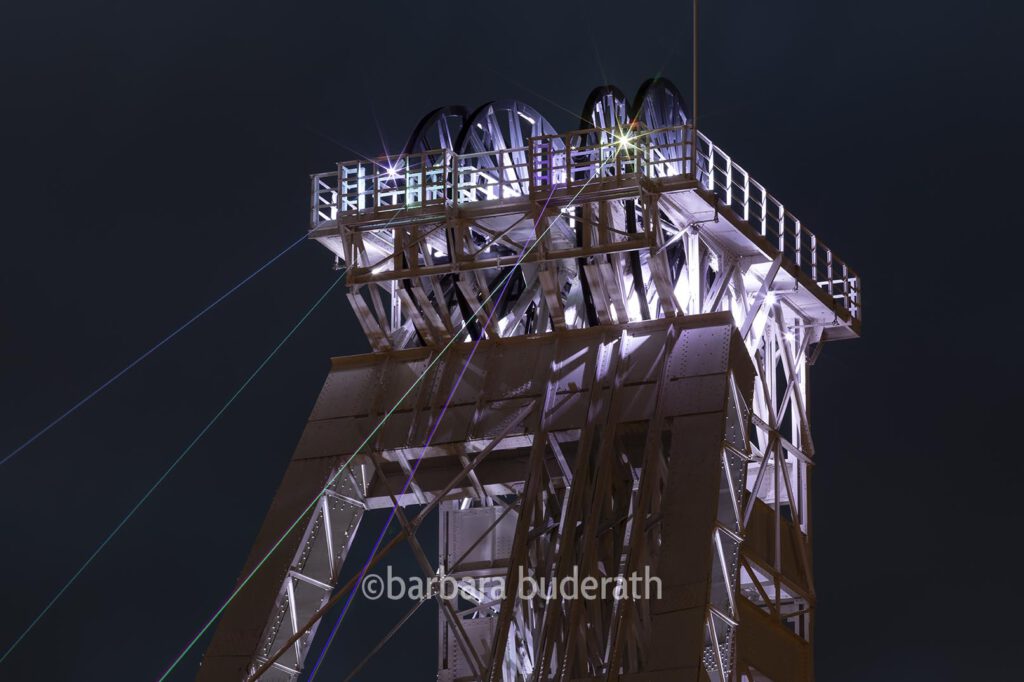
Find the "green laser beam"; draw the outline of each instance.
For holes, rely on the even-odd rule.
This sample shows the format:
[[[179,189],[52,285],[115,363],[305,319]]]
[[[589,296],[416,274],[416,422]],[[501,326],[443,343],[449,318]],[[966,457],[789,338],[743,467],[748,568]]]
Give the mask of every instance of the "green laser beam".
[[[335,280],[314,304],[229,400],[156,482],[132,508],[129,512],[46,606],[5,652],[0,658],[1,664],[75,581],[149,497],[154,491],[196,444],[285,343],[290,338],[341,280],[347,268],[342,268]],[[403,206],[386,224],[385,228],[393,222],[407,207]]]
[[[298,516],[233,592],[225,603],[219,608],[160,678],[158,682],[163,682],[247,584],[301,521],[316,505],[320,498],[334,483],[366,445],[382,427],[398,407],[402,403],[466,330],[470,321],[475,318],[494,294],[493,290],[456,333],[393,406],[385,414],[379,423],[329,480],[313,500]],[[516,268],[521,262],[521,258],[502,280],[501,284],[512,275]],[[539,243],[539,239],[524,252],[523,258]],[[551,228],[550,224],[540,236],[541,239]]]
[[[343,269],[332,283],[258,366],[219,410],[198,433],[188,445],[107,536],[29,625],[7,649],[0,658],[0,664],[5,660],[87,568],[186,456],[214,425],[231,405],[318,307],[343,278]]]
[[[324,495],[366,445],[383,426],[398,407],[439,361],[445,353],[459,338],[467,328],[470,321],[474,319],[493,295],[493,291],[463,324],[451,339],[398,400],[385,414],[379,423],[329,480],[313,500],[297,517],[232,593],[227,600],[214,614],[194,637],[159,679],[159,682],[163,682],[231,603],[302,520],[316,505],[322,495]],[[502,282],[511,276],[515,269],[514,265]],[[550,225],[541,236],[551,229]],[[523,253],[529,253],[532,247]]]

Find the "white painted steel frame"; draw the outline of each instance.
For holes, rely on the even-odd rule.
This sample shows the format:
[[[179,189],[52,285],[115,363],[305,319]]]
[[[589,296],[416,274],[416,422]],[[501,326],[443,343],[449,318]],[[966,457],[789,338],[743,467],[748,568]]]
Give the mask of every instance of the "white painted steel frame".
[[[859,335],[861,311],[860,279],[737,164],[701,133],[683,127],[633,132],[625,142],[620,128],[535,136],[510,154],[457,154],[449,150],[418,152],[378,162],[352,162],[313,178],[312,235],[349,265],[350,300],[375,351],[387,354],[419,345],[437,348],[462,329],[468,312],[491,295],[494,279],[532,239],[542,237],[534,256],[524,261],[513,293],[490,325],[475,332],[491,340],[525,336],[524,342],[591,326],[624,328],[620,352],[630,329],[646,321],[729,312],[757,373],[749,399],[729,380],[730,431],[722,443],[719,515],[709,538],[712,553],[702,666],[711,680],[769,679],[743,652],[744,609],[754,608],[791,637],[809,643],[813,634],[814,593],[810,561],[810,480],[814,451],[807,411],[807,368],[825,340]],[[550,613],[488,598],[494,568],[460,568],[451,529],[462,515],[492,514],[494,522],[483,535],[547,519],[556,532],[545,551],[532,544],[493,550],[491,561],[536,561],[543,551],[555,552],[577,489],[594,497],[596,479],[582,487],[564,448],[598,440],[606,463],[613,433],[601,437],[598,416],[608,405],[590,403],[594,427],[567,437],[545,427],[556,391],[549,385],[544,402],[529,409],[533,432],[516,437],[506,433],[455,448],[460,466],[456,484],[433,492],[417,484],[397,503],[442,506],[441,568],[458,574],[472,609],[441,604],[439,666],[443,678],[527,679],[544,669],[561,676],[588,670],[606,680],[643,667],[651,637],[649,617],[616,604],[607,640],[587,643],[582,658],[552,658],[555,651],[576,645],[555,637]],[[363,511],[395,500],[371,486],[408,470],[407,454],[380,445],[322,501],[308,524],[248,670],[262,679],[295,679]],[[665,466],[646,459],[625,496],[632,508],[654,503]],[[524,477],[490,484],[478,469],[498,453],[523,452]],[[635,541],[648,530],[635,522],[620,537],[623,552],[615,564],[623,570],[642,561]],[[413,426],[438,412],[426,384],[417,394]],[[489,627],[490,650],[470,646],[468,628]],[[404,538],[413,538],[423,514],[402,521]],[[581,611],[568,610],[570,627],[557,637],[570,637]],[[614,376],[622,357],[610,357],[603,367]],[[545,196],[554,197],[547,211],[540,210]],[[548,456],[556,470],[539,467]],[[580,285],[586,276],[589,304]]]

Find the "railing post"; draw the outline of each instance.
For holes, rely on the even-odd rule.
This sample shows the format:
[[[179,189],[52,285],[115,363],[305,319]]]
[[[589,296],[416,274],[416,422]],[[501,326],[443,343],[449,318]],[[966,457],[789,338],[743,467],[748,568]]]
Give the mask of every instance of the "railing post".
[[[842,264],[843,278],[843,298],[846,309],[852,313],[853,311],[850,301],[850,291],[848,267],[845,263]]]
[[[749,211],[750,189],[750,177],[749,172],[743,171],[744,177],[744,187],[743,191],[744,195],[743,206],[743,216],[745,221],[749,222]]]
[[[339,172],[339,208],[342,208],[344,212],[348,211],[352,202],[349,198],[348,192],[352,183],[349,179],[350,171],[341,164],[338,164]]]
[[[357,178],[356,182],[357,196],[356,207],[357,211],[365,209],[366,205],[365,188],[365,168],[363,162],[359,162],[357,166]]]
[[[726,177],[725,181],[726,185],[726,205],[732,207],[732,166],[731,157],[726,156],[726,166],[725,173]]]
[[[760,185],[761,195],[760,209],[761,231],[761,235],[766,238],[767,234],[767,194],[764,187]]]
[[[456,208],[459,204],[459,190],[460,182],[459,161],[457,155],[453,152],[449,152],[450,156],[451,171],[452,177],[451,185],[452,189],[452,203]]]
[[[318,208],[320,193],[320,178],[316,175],[312,175],[312,185],[310,219],[310,228],[312,229],[317,227],[319,221],[317,220],[318,214]]]
[[[504,160],[505,162],[505,155],[502,151],[498,153],[497,192],[497,199],[502,200],[504,199],[505,168]]]
[[[713,193],[715,190],[715,156],[714,152],[715,148],[713,143],[708,139],[708,190]]]
[[[644,140],[641,150],[643,154],[637,154],[636,171],[639,176],[646,177],[650,177],[649,174],[652,162],[652,149],[649,143],[649,138]]]
[[[427,208],[427,164],[430,160],[425,151],[424,153],[420,155],[420,204],[423,208]],[[407,175],[408,175],[409,165],[408,160],[406,164]],[[405,184],[409,185],[408,178]]]
[[[834,297],[833,282],[833,259],[831,250],[827,250],[826,253],[827,266],[826,264],[828,283],[828,292],[830,297]]]
[[[625,173],[626,168],[624,160],[624,157],[628,159],[628,151],[621,148],[617,145],[613,147],[613,151],[615,162],[616,172],[615,174],[617,183],[621,184],[623,174]]]
[[[656,149],[655,145],[648,139],[645,145],[645,152],[643,160],[643,168],[641,174],[647,177],[654,177],[656,163],[654,156]],[[667,161],[662,161],[657,164],[661,169],[662,177],[668,177],[668,170]],[[665,158],[664,153],[661,157]]]
[[[798,270],[801,266],[802,261],[801,234],[801,224],[799,220],[795,219],[795,259]]]
[[[696,159],[697,136],[695,127],[692,124],[685,127],[681,147],[681,158],[683,175],[694,180],[698,178]]]
[[[858,320],[861,320],[862,302],[862,296],[860,280],[856,273],[854,273],[853,282],[853,309],[851,309],[851,315]]]
[[[785,254],[785,245],[784,241],[785,229],[785,212],[784,207],[780,202],[778,210],[778,248],[781,253]]]
[[[536,160],[534,150],[534,146],[537,140],[532,137],[528,139],[526,146],[527,182],[526,192],[528,197],[533,198],[534,194],[534,190],[536,169]]]
[[[572,186],[574,172],[573,163],[573,156],[571,144],[571,140],[566,137],[564,146],[565,152],[564,170],[566,177],[566,187],[568,188]],[[549,145],[550,173],[549,181],[554,187],[554,177],[555,169],[553,145],[549,139]]]
[[[818,281],[817,276],[817,240],[815,235],[811,234],[810,238],[811,246],[811,276],[817,286]]]
[[[372,170],[371,181],[373,189],[373,200],[372,208],[375,213],[380,207],[380,175],[379,170],[376,165],[376,163],[373,163]]]

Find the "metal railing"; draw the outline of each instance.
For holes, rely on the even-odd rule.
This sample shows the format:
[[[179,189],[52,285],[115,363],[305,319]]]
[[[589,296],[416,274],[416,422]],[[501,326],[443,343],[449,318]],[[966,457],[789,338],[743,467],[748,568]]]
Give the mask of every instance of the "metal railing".
[[[337,170],[312,176],[311,228],[338,221],[363,216],[383,220],[404,209],[423,209],[438,212],[450,207],[476,204],[503,205],[528,202],[548,195],[555,189],[603,188],[639,184],[643,179],[661,184],[674,178],[694,180],[717,197],[719,204],[730,208],[855,319],[861,319],[860,278],[759,183],[706,136],[697,131],[695,148],[691,126],[652,130],[588,130],[529,138],[526,147],[464,154],[438,150],[394,157],[338,163]]]
[[[690,165],[690,128],[681,127],[621,134],[599,129],[530,138],[526,146],[497,151],[457,154],[443,149],[411,155],[339,163],[336,171],[317,174],[312,177],[311,227],[315,228],[343,217],[368,214],[385,218],[390,213],[405,208],[442,208],[446,205],[464,205],[485,202],[508,203],[527,200],[533,195],[550,192],[552,187],[570,189],[598,185],[636,183],[640,178],[661,179],[686,176]]]
[[[531,161],[531,188],[536,194],[547,195],[552,187],[572,189],[593,186],[603,187],[612,184],[637,183],[641,178],[658,179],[686,176],[690,166],[690,128],[679,127],[646,131],[628,130],[623,131],[594,129],[562,134],[538,136],[530,139],[528,148]]]
[[[713,192],[720,202],[729,207],[743,220],[748,223],[833,299],[849,312],[854,319],[861,319],[860,278],[789,211],[759,183],[702,133],[697,133],[697,150],[698,180],[704,189]]]
[[[449,154],[454,171],[448,196],[458,205],[462,205],[480,202],[502,202],[506,200],[520,200],[530,195],[529,164],[523,153],[524,149],[517,148],[498,152],[485,152],[462,154]]]
[[[367,213],[387,213],[405,209],[444,208],[451,196],[450,187],[453,155],[443,150],[372,160],[362,160],[339,163],[336,171],[312,175],[311,227],[315,228],[343,216]]]

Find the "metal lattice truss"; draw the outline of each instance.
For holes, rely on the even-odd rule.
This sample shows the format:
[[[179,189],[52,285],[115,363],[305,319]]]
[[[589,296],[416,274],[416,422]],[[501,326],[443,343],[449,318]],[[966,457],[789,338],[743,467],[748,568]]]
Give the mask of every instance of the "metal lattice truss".
[[[266,562],[240,599],[226,610],[200,671],[200,679],[295,680],[323,614],[355,586],[337,581],[352,539],[365,512],[397,506],[400,531],[373,561],[408,542],[423,575],[457,580],[458,595],[432,594],[439,616],[438,680],[810,680],[814,607],[809,494],[814,451],[807,411],[807,372],[825,341],[860,335],[860,279],[719,148],[688,126],[675,88],[658,80],[643,87],[632,108],[615,88],[598,89],[586,105],[582,131],[558,135],[532,107],[510,101],[487,104],[471,115],[454,106],[425,117],[401,156],[342,164],[336,172],[313,177],[313,236],[348,266],[349,298],[375,353],[336,360],[242,575],[248,575],[314,497],[318,503]],[[662,580],[659,599],[520,599],[518,579],[627,578],[648,571]],[[432,563],[416,537],[421,523],[440,513],[440,556]],[[452,387],[456,393],[432,441],[423,447]],[[422,601],[366,657],[377,654]],[[383,429],[374,429],[396,404]]]
[[[469,507],[451,501],[443,520],[441,569],[464,582],[462,626],[480,646],[468,656],[449,624],[443,621],[440,680],[595,679],[631,679],[636,674],[658,670],[669,680],[700,670],[702,654],[722,669],[732,661],[732,624],[736,622],[736,587],[745,465],[750,459],[745,443],[753,376],[743,348],[727,321],[698,320],[706,326],[687,328],[681,324],[632,329],[596,342],[578,334],[554,339],[551,350],[559,357],[551,364],[539,419],[514,519],[501,521],[506,512],[497,506]],[[556,585],[565,579],[618,577],[624,581],[653,571],[663,579],[664,596],[652,601],[519,598],[516,578],[524,574]],[[580,379],[578,418],[601,427],[562,431],[557,406],[572,399],[558,389],[570,375]],[[455,526],[468,522],[472,527],[494,517],[498,528],[484,532],[496,542],[461,561],[451,559],[465,546],[480,548],[474,533]],[[512,583],[501,600],[487,594],[496,577]],[[695,400],[692,389],[700,383],[704,389]],[[672,646],[664,646],[663,634],[671,633]]]

